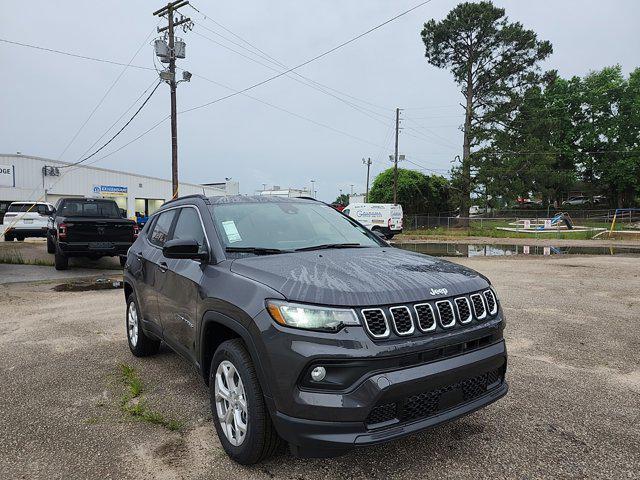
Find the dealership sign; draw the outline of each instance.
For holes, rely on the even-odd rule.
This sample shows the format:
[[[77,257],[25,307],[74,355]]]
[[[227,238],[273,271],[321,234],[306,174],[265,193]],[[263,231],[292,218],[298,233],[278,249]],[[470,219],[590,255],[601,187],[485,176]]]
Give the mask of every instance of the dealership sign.
[[[15,167],[12,165],[0,165],[0,186],[9,187],[15,187]]]
[[[126,196],[128,191],[126,186],[101,185],[94,185],[93,190],[94,195],[111,196]]]

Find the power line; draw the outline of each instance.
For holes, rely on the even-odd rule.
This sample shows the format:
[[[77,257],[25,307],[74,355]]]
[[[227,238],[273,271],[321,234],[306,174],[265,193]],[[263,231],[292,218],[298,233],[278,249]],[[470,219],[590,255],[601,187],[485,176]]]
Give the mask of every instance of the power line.
[[[70,167],[80,164],[91,158],[106,147],[108,145],[118,136],[122,133],[125,129],[135,118],[148,102],[162,82],[163,81],[159,81],[154,88],[144,101],[129,120],[104,144],[91,154],[84,158],[76,162],[64,166],[63,168]]]
[[[131,58],[111,84],[85,120],[80,126],[63,150],[57,158],[59,160],[73,143],[84,128],[119,81],[140,51],[144,47],[151,36],[155,31],[155,27],[146,37],[140,46],[135,52]]]
[[[190,2],[189,6],[197,12],[202,15],[204,19],[208,20],[220,28],[232,35],[251,48],[248,48],[243,45],[228,38],[216,31],[198,23],[198,26],[231,43],[234,45],[244,49],[244,50],[265,60],[273,63],[284,69],[290,68],[285,64],[247,40],[241,36],[237,34],[194,6]],[[292,72],[297,76],[325,89],[329,90],[344,96],[387,112],[393,111],[391,108],[382,106],[328,86],[296,72]],[[222,45],[225,48],[229,48]]]
[[[79,156],[79,159],[83,158],[86,154],[94,148],[96,144],[98,144],[119,121],[129,112],[148,91],[156,84],[157,80],[158,79],[154,79],[153,81],[130,105],[105,131],[104,133]]]
[[[386,25],[411,12],[431,2],[431,0],[427,0],[409,9],[404,11],[397,15],[340,44],[295,66],[290,68],[285,71],[256,83],[245,88],[237,92],[185,110],[182,113],[188,112],[203,108],[248,91],[258,87],[283,76],[324,57],[348,45]]]
[[[81,59],[104,63],[121,66],[127,66],[131,68],[150,70],[154,70],[154,68],[130,64],[94,57],[86,56],[49,48],[18,42],[0,38],[0,42],[39,50],[63,55]]]

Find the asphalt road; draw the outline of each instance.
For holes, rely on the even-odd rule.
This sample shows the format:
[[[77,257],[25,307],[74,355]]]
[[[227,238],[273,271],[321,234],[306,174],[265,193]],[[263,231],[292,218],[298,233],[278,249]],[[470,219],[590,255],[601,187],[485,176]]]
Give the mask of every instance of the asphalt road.
[[[510,393],[506,398],[466,418],[390,444],[358,450],[337,459],[298,460],[285,453],[255,468],[240,467],[226,458],[212,427],[207,390],[193,369],[178,356],[166,350],[151,359],[132,358],[125,341],[123,291],[54,292],[51,284],[16,283],[0,285],[0,477],[38,479],[112,478],[117,479],[230,479],[337,479],[397,478],[402,479],[527,479],[638,478],[640,459],[640,258],[614,257],[488,258],[459,260],[492,278],[507,314]],[[184,422],[179,432],[132,418],[120,408],[124,388],[118,369],[121,363],[134,367],[144,384],[144,404],[163,418]]]

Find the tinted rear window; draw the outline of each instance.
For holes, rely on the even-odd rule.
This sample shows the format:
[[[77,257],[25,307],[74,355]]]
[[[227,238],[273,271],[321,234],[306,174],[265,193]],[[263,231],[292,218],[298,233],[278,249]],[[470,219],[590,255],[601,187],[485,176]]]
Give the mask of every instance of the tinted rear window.
[[[32,211],[37,211],[35,206],[34,208],[32,203],[24,203],[20,204],[14,204],[10,205],[7,211],[8,212],[15,212],[13,213]]]
[[[65,201],[59,214],[62,216],[77,217],[120,218],[121,218],[120,212],[115,202],[111,201],[77,200],[69,200]]]

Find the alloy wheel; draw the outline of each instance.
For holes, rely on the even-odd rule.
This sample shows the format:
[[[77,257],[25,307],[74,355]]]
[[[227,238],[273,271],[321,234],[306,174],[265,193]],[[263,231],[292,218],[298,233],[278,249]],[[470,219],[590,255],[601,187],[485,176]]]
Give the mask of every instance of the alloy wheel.
[[[239,373],[233,364],[227,360],[223,360],[219,365],[216,372],[214,390],[216,409],[219,421],[225,436],[232,445],[237,446],[241,445],[246,437],[248,417],[246,395],[243,383]]]
[[[129,304],[127,319],[127,327],[129,340],[132,346],[136,347],[138,340],[138,328],[139,330],[137,309],[134,301]]]

